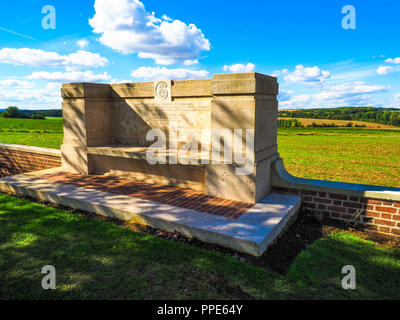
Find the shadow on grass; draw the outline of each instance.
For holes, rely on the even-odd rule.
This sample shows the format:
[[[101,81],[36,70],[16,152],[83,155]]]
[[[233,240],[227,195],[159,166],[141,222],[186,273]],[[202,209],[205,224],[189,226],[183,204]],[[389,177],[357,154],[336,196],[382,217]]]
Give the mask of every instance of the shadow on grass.
[[[0,240],[1,298],[12,299],[18,298],[31,299],[67,298],[84,299],[148,299],[225,298],[244,299],[255,298],[262,292],[269,292],[274,296],[279,294],[275,286],[279,285],[280,276],[266,270],[261,270],[216,253],[194,248],[178,243],[131,231],[103,221],[87,219],[81,216],[31,203],[26,200],[0,195]],[[57,273],[57,290],[49,291],[41,289],[41,268],[46,264],[54,265]]]
[[[0,194],[0,293],[0,299],[197,299],[251,299],[262,298],[266,299],[287,298],[337,299],[400,298],[400,251],[396,248],[378,248],[374,243],[344,232],[334,233],[311,244],[295,259],[285,277],[266,269],[243,263],[217,252],[208,251],[129,230],[108,222],[88,219],[83,216],[48,207],[22,199]],[[57,290],[43,290],[41,286],[41,268],[46,264],[54,265],[57,273]],[[345,290],[341,289],[342,267],[348,264],[354,265],[357,272],[357,290]]]
[[[299,254],[286,274],[286,280],[297,286],[297,294],[305,298],[320,299],[400,299],[400,248],[380,247],[373,242],[345,232],[336,232],[311,244],[306,250]],[[356,290],[342,290],[341,280],[345,275],[340,272],[345,265],[354,265],[356,272]]]

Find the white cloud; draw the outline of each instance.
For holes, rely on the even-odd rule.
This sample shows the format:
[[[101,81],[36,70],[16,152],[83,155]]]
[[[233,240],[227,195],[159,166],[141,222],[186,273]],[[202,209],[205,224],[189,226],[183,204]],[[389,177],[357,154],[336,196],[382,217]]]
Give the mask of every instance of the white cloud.
[[[399,57],[392,59],[393,58],[386,59],[385,62],[395,64],[400,64],[400,57]]]
[[[110,80],[112,77],[105,72],[101,74],[95,74],[91,71],[87,71],[83,72],[79,71],[65,72],[50,72],[40,71],[38,72],[33,72],[30,76],[26,77],[29,79],[42,80],[54,82],[100,82]]]
[[[300,83],[308,85],[314,85],[321,84],[330,77],[330,73],[328,71],[322,70],[317,66],[311,67],[305,67],[302,65],[297,65],[295,71],[291,73],[287,73],[284,78],[288,83]]]
[[[131,76],[135,78],[141,78],[146,80],[169,79],[173,79],[177,80],[182,79],[191,79],[206,78],[209,74],[209,72],[205,70],[193,70],[181,68],[173,69],[169,69],[165,67],[155,67],[157,68],[149,67],[141,67],[132,71]]]
[[[271,75],[276,77],[288,74],[289,70],[288,72],[288,69],[285,69],[281,70],[275,70]]]
[[[395,93],[397,94],[394,94],[392,98],[391,97],[389,107],[394,108],[399,108],[400,110],[400,93]]]
[[[223,68],[224,71],[229,71],[234,73],[238,73],[253,72],[255,69],[255,64],[251,63],[247,63],[246,65],[242,64],[225,65]]]
[[[19,88],[12,90],[0,88],[0,105],[6,105],[17,104],[21,108],[37,109],[50,108],[60,108],[62,99],[60,94],[61,84],[52,83],[48,83],[45,87],[41,88]]]
[[[376,71],[378,73],[376,74],[382,75],[386,75],[388,74],[394,70],[394,68],[390,66],[379,66]]]
[[[77,41],[77,45],[82,49],[89,45],[89,41],[86,39],[82,39]]]
[[[172,19],[166,15],[164,14],[162,17],[163,20],[169,21],[173,21],[173,19]]]
[[[199,62],[199,61],[195,59],[193,60],[186,60],[185,59],[184,64],[188,66],[192,65],[200,63]]]
[[[105,58],[100,56],[99,54],[81,50],[67,55],[61,55],[55,52],[49,52],[38,49],[23,48],[19,49],[9,48],[4,48],[0,50],[0,63],[10,64],[19,66],[42,67],[66,67],[73,68],[96,67],[102,67],[109,61]]]
[[[355,81],[355,82],[339,84],[339,85],[330,86],[326,86],[322,92],[333,92],[339,95],[358,94],[372,93],[376,93],[388,91],[390,87],[379,85],[368,84],[362,81]]]
[[[138,56],[142,58],[151,58],[155,60],[157,64],[168,65],[187,60],[193,60],[197,58],[202,51],[208,51],[210,48],[210,44],[200,29],[193,24],[187,24],[179,20],[173,20],[164,15],[161,19],[155,17],[155,12],[149,13],[145,10],[143,3],[138,0],[95,0],[95,15],[89,20],[89,24],[93,27],[93,32],[101,34],[100,38],[100,42],[105,45],[124,54],[138,53]]]
[[[34,84],[30,82],[23,80],[17,80],[12,79],[8,80],[1,80],[0,83],[0,87],[5,87],[22,88],[30,88],[34,87]]]
[[[400,108],[400,93],[395,93],[397,94],[394,94],[391,100],[391,102],[393,102],[390,106],[390,107],[399,108]]]
[[[373,105],[375,103],[371,95],[388,91],[390,87],[378,85],[368,84],[364,82],[358,81],[357,82],[345,83],[337,85],[327,85],[323,87],[322,91],[315,94],[306,94],[294,96],[287,100],[280,100],[280,106],[286,108],[316,108],[359,105]]]
[[[287,101],[291,99],[291,95],[292,95],[294,91],[291,90],[279,89],[279,93],[278,98],[279,101]]]
[[[132,80],[123,80],[113,79],[109,82],[112,84],[128,83],[132,83]]]

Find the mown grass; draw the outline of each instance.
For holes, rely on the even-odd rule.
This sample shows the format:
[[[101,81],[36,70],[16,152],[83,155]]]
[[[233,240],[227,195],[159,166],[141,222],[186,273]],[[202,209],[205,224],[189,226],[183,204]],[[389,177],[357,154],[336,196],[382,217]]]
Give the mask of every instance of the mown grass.
[[[328,180],[396,187],[400,187],[400,130],[350,129],[337,128],[333,129],[322,129],[300,128],[298,129],[279,129],[278,136],[278,150],[285,162],[285,166],[290,173],[296,176],[315,179]]]
[[[400,299],[400,250],[380,246],[345,232],[336,233],[315,242],[296,258],[286,276],[242,262],[217,252],[208,251],[134,231],[114,224],[49,207],[0,193],[0,299],[244,299],[300,299],[304,298],[321,299],[370,299]],[[341,286],[341,268],[348,263],[354,265],[357,272],[357,290],[343,290]],[[41,270],[44,265],[53,265],[56,269],[56,290],[42,290],[41,285],[42,276]]]
[[[278,129],[278,149],[288,171],[295,176],[316,179],[379,185],[383,186],[400,187],[400,130],[389,130],[350,128],[296,128],[292,129]],[[15,119],[8,119],[0,118],[0,142],[55,148],[59,148],[62,142],[63,135],[62,118],[49,118],[45,120]]]
[[[4,143],[28,145],[33,146],[52,148],[58,149],[62,143],[63,135],[63,127],[62,118],[47,118],[43,120],[35,119],[15,119],[1,118],[0,116],[0,142]]]

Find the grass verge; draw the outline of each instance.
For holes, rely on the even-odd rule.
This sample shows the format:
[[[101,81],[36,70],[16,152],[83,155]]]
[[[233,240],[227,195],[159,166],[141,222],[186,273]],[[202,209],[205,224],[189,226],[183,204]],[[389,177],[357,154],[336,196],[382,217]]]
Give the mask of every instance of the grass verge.
[[[345,232],[333,233],[311,244],[296,258],[285,276],[264,268],[241,262],[229,256],[138,232],[107,222],[32,202],[26,199],[0,194],[0,299],[281,299],[285,298],[298,299],[306,298],[323,299],[339,298],[348,299],[388,298],[400,299],[400,249],[377,245],[373,242]],[[341,267],[347,264],[355,265],[357,272],[357,290],[342,290],[341,285]],[[55,266],[57,273],[57,290],[43,290],[41,286],[41,267],[49,264]]]

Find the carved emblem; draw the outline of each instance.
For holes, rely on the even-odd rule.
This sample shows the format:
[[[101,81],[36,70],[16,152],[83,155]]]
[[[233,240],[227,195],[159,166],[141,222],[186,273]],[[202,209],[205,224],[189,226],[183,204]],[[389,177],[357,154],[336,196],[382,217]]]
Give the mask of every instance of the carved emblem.
[[[155,81],[154,84],[154,96],[156,100],[169,101],[171,101],[171,81],[169,80],[161,80],[159,81]]]

